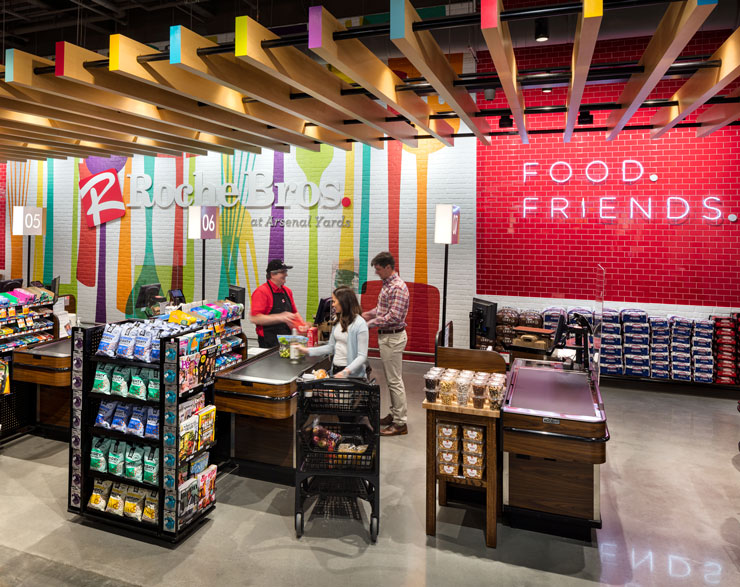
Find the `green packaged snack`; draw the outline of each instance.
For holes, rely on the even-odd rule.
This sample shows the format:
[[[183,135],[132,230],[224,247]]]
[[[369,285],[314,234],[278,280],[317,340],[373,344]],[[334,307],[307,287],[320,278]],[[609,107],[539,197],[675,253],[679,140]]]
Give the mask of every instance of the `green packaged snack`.
[[[143,460],[144,448],[130,444],[126,452],[125,463],[125,477],[128,479],[141,482],[143,477]]]
[[[111,375],[115,365],[111,364],[98,364],[98,366],[95,375],[93,386],[93,392],[110,395],[111,391]]]
[[[133,397],[144,400],[147,398],[147,386],[148,380],[145,375],[146,369],[139,370],[136,370],[132,373],[131,382],[129,386],[128,393],[129,397]]]
[[[143,459],[143,482],[152,484],[153,485],[158,485],[159,479],[159,449],[157,448],[146,447],[144,450]]]
[[[147,400],[153,400],[158,401],[160,397],[160,387],[159,372],[156,370],[149,370],[147,374],[148,378],[147,393]]]
[[[111,382],[111,394],[126,397],[128,393],[131,376],[131,367],[125,366],[117,366],[113,371]]]
[[[113,475],[122,476],[124,475],[125,464],[125,460],[127,449],[127,443],[123,441],[117,441],[113,443],[112,442],[108,456],[108,472]]]
[[[112,441],[112,439],[95,437],[93,440],[90,456],[90,469],[104,473],[108,471],[108,455]]]

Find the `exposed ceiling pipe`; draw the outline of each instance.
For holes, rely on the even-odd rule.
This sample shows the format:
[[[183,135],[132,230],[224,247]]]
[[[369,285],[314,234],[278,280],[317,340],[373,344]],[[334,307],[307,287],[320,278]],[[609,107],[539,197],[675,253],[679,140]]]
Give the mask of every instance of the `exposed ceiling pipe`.
[[[94,3],[110,11],[114,14],[119,18],[125,17],[125,12],[123,11],[117,6],[113,3],[106,0],[90,0]]]
[[[105,17],[120,24],[125,24],[126,21],[119,17],[121,16],[125,16],[125,13],[121,12],[115,16],[113,16],[108,13],[93,6],[91,6],[87,3],[80,0],[69,0],[74,4],[88,10]]]

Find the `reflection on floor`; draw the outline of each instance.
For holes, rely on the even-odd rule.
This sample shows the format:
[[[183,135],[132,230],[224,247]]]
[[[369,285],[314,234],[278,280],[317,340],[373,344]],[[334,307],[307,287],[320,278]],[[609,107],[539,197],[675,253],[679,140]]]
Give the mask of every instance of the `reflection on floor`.
[[[427,539],[424,528],[424,415],[420,405],[424,395],[420,377],[427,366],[410,363],[404,366],[409,402],[409,436],[383,439],[380,536],[376,546],[369,543],[367,505],[361,504],[361,521],[352,512],[333,520],[316,511],[306,519],[304,538],[296,540],[293,530],[293,489],[231,475],[218,480],[218,505],[208,521],[185,542],[173,548],[90,526],[66,512],[67,446],[37,437],[27,437],[0,449],[0,585],[287,585],[329,581],[334,585],[535,585],[740,585],[740,454],[740,418],[733,400],[609,387],[602,388],[612,439],[607,447],[608,462],[602,469],[602,527],[592,544],[499,526],[499,548],[484,548],[481,512],[451,507],[440,510],[437,537]],[[380,365],[376,363],[375,374],[382,380]]]

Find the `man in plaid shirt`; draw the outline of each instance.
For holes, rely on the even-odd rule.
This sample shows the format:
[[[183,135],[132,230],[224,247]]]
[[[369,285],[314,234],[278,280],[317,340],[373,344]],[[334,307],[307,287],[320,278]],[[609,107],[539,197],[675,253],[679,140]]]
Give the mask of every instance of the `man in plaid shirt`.
[[[384,436],[404,435],[408,433],[407,422],[407,403],[402,374],[403,352],[407,343],[406,323],[405,321],[409,306],[409,292],[407,286],[395,270],[395,260],[389,252],[382,252],[375,256],[371,262],[377,275],[382,279],[383,284],[379,294],[376,308],[364,313],[363,318],[367,320],[368,328],[378,328],[378,343],[384,372],[391,400],[391,412],[380,421],[384,427],[379,433]]]

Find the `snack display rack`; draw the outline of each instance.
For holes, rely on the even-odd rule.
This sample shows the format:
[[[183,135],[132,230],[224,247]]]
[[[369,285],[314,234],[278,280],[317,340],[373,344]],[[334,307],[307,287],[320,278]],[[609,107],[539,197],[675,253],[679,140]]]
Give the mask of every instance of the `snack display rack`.
[[[296,419],[295,531],[298,538],[302,536],[304,528],[305,501],[310,497],[329,498],[362,499],[371,503],[370,528],[371,542],[376,543],[379,530],[380,445],[379,440],[380,418],[380,386],[355,379],[322,379],[298,382],[299,396]],[[338,435],[338,444],[323,448],[314,441],[317,426],[333,435]],[[365,445],[365,449],[361,452],[344,449],[341,444]]]
[[[181,455],[180,407],[200,392],[204,393],[206,406],[214,405],[214,378],[216,357],[223,351],[219,342],[197,350],[200,356],[196,369],[197,382],[188,379],[183,371],[185,356],[181,349],[181,339],[205,326],[199,326],[174,336],[160,338],[160,361],[150,363],[96,355],[106,325],[89,328],[73,328],[71,436],[70,445],[68,511],[97,522],[124,528],[136,533],[177,543],[195,530],[215,506],[215,494],[205,507],[186,507],[179,499],[179,482],[191,462],[216,446],[214,425],[214,441]],[[91,469],[90,459],[94,436],[129,441],[158,450],[159,460],[157,484],[153,485]],[[90,508],[88,503],[96,480],[117,482],[157,493],[157,513],[155,524]],[[92,391],[98,362],[156,370],[159,375],[159,400],[113,396]],[[159,424],[156,438],[133,437],[118,431],[94,426],[101,401],[107,400],[159,409]],[[240,323],[236,320],[205,325],[219,334]],[[186,358],[192,362],[194,354],[188,354]],[[246,355],[246,340],[241,352]]]
[[[53,313],[54,299],[46,302],[13,305],[0,307],[0,330],[12,330],[12,332],[0,333],[0,360],[7,364],[5,375],[8,380],[12,379],[12,363],[11,356],[13,351],[27,348],[40,342],[46,342],[57,338],[59,333],[58,319]],[[11,383],[10,392],[4,394],[0,389],[0,444],[4,444],[32,430],[36,420],[36,394],[15,391]],[[26,340],[23,337],[41,333],[42,337],[35,336]],[[44,307],[49,310],[43,312]]]

